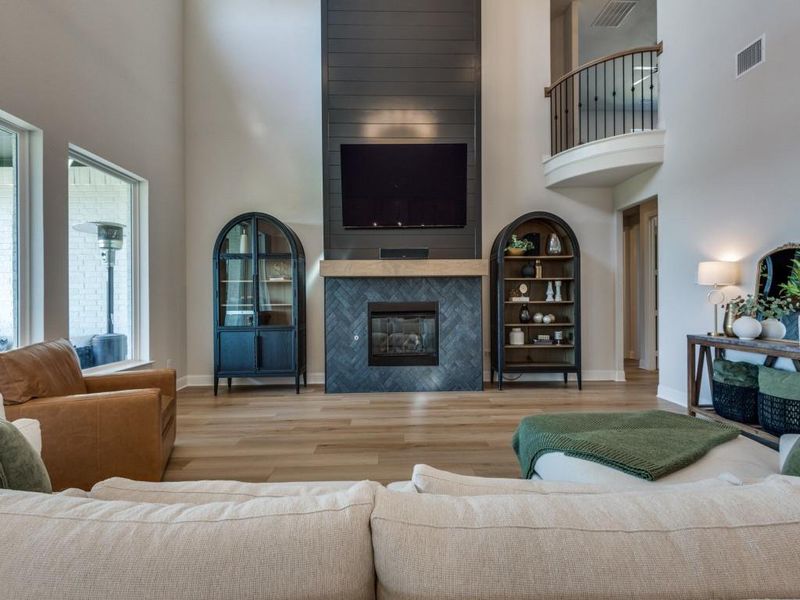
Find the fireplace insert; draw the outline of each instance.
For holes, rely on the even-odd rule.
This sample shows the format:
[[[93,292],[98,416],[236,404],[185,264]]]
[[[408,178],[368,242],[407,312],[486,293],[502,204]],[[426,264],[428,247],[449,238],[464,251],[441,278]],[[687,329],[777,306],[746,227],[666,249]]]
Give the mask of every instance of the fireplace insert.
[[[439,364],[439,331],[438,302],[421,302],[387,303],[368,303],[369,366],[434,366]]]

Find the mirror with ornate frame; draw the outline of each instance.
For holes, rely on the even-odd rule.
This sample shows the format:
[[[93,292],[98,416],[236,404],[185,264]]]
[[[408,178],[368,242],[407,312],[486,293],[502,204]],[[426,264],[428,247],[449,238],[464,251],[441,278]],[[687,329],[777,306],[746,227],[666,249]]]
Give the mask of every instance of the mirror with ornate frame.
[[[756,295],[775,298],[782,297],[794,297],[800,302],[800,243],[788,243],[773,250],[762,257],[758,262],[756,278]],[[782,320],[787,329],[786,339],[798,339],[798,313],[787,316]]]
[[[756,295],[768,297],[787,297],[787,286],[790,290],[790,285],[793,280],[798,283],[796,279],[800,273],[795,260],[800,261],[800,243],[790,243],[775,249],[765,255],[759,260],[758,265],[756,284]]]

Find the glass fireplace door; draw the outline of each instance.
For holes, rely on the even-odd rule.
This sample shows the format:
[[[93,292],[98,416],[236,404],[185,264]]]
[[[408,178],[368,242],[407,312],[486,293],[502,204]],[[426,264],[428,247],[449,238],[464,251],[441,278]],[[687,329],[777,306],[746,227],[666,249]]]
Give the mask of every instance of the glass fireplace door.
[[[438,365],[439,352],[438,302],[413,302],[411,303],[369,303],[369,366],[425,366]]]

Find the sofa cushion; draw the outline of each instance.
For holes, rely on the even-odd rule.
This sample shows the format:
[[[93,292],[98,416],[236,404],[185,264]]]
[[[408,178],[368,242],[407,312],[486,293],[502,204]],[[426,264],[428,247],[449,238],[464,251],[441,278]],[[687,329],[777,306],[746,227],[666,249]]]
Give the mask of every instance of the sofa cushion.
[[[238,503],[220,502],[196,506],[97,501],[92,499],[20,493],[0,494],[0,529],[4,538],[0,548],[0,578],[3,597],[21,599],[56,598],[70,600],[167,598],[171,600],[235,598],[316,599],[374,599],[374,577],[369,522],[376,484],[362,483],[342,492],[327,495],[261,499]]]
[[[35,450],[37,454],[41,456],[42,450],[42,439],[40,422],[36,419],[22,418],[11,422],[12,425],[19,430],[31,447]]]
[[[503,478],[488,478],[462,475],[436,469],[427,465],[418,464],[414,467],[412,481],[417,491],[421,493],[460,496],[473,496],[519,494],[564,495],[613,493],[635,491],[641,491],[641,486],[622,484],[596,484],[555,481],[530,480]],[[649,489],[664,491],[673,491],[687,486],[722,487],[733,485],[728,481],[717,478],[681,485],[651,485]]]
[[[4,420],[0,420],[0,488],[5,489],[47,493],[52,492],[51,482],[44,464],[38,452],[15,425]]]
[[[99,500],[117,500],[166,504],[186,503],[191,504],[202,504],[212,502],[242,502],[260,498],[276,498],[307,495],[314,496],[345,491],[359,483],[354,481],[266,483],[252,483],[233,481],[148,482],[138,481],[122,478],[111,478],[95,484],[89,492],[89,497]]]
[[[549,453],[540,457],[535,464],[535,471],[545,480],[610,485],[620,485],[645,488],[667,484],[681,484],[717,478],[722,475],[731,476],[735,480],[745,483],[756,482],[779,472],[779,457],[777,452],[752,440],[740,436],[735,439],[715,447],[692,465],[652,482],[637,478],[607,466],[567,455],[563,453]]]
[[[681,599],[795,597],[800,589],[800,571],[793,548],[800,533],[800,480],[777,476],[759,484],[663,493],[576,495],[521,495],[466,497],[397,493],[379,488],[371,521],[379,598],[384,600],[481,598],[487,600],[549,598]]]
[[[86,389],[77,355],[69,341],[62,339],[36,344],[0,354],[0,390],[5,404],[13,404],[24,403],[33,398],[74,395],[86,393]]]

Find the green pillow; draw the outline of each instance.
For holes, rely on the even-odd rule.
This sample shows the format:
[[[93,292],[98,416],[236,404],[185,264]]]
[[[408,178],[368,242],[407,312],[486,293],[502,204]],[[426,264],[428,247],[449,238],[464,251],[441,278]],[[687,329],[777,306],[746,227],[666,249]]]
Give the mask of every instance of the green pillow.
[[[745,362],[734,362],[723,359],[716,359],[713,365],[713,377],[714,381],[725,384],[749,388],[758,388],[759,382],[759,366]]]
[[[0,488],[23,491],[51,493],[52,489],[50,480],[44,464],[40,456],[15,426],[7,421],[0,419]]]
[[[784,371],[762,366],[759,369],[758,381],[760,392],[767,395],[780,398],[800,401],[800,373],[792,371]]]
[[[781,472],[784,475],[800,477],[800,439],[798,439],[792,447],[783,465]]]

